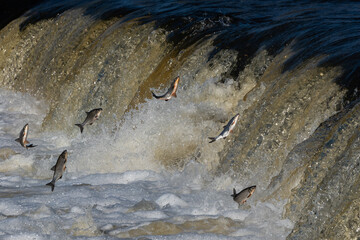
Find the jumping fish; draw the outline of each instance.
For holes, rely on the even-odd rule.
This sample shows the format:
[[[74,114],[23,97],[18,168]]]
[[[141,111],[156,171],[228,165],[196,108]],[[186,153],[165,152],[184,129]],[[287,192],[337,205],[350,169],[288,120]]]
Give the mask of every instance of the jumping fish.
[[[237,122],[239,118],[239,114],[237,114],[222,128],[224,128],[222,132],[216,137],[210,137],[208,138],[212,141],[208,142],[211,143],[223,138],[224,140],[231,133]]]
[[[26,148],[26,149],[31,148],[36,146],[37,145],[30,144],[29,143],[27,140],[28,133],[29,127],[29,126],[30,125],[26,124],[21,131],[19,135],[19,138],[15,139],[15,141],[19,142],[21,145],[22,146]],[[29,144],[30,145],[27,145],[25,144]]]
[[[254,192],[256,188],[256,186],[250,186],[250,187],[243,189],[241,192],[237,193],[236,192],[235,187],[233,190],[233,194],[231,195],[235,201],[239,204],[244,204],[247,200]]]
[[[92,125],[99,117],[103,109],[101,108],[96,108],[98,109],[94,109],[89,112],[86,112],[87,116],[83,123],[81,124],[74,124],[79,127],[82,134],[85,125],[87,124]]]
[[[52,181],[46,184],[47,185],[51,186],[53,192],[55,187],[55,182],[60,179],[61,179],[66,168],[67,156],[67,150],[64,150],[58,158],[56,164],[50,169],[55,172],[54,173]]]
[[[178,88],[178,84],[180,79],[179,75],[178,77],[176,77],[168,90],[164,95],[159,96],[155,95],[151,90],[152,95],[157,99],[165,100],[166,101],[170,100],[173,96],[176,97],[177,97],[176,92]]]

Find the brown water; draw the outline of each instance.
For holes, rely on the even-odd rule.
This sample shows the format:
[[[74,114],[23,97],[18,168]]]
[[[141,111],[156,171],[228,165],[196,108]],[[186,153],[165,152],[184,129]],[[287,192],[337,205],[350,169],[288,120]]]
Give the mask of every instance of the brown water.
[[[287,239],[303,239],[338,238],[355,239],[358,234],[359,213],[358,202],[359,196],[359,107],[355,76],[357,70],[349,68],[348,62],[356,59],[356,53],[342,62],[335,50],[342,45],[343,56],[348,54],[347,50],[357,40],[343,44],[335,35],[329,34],[333,41],[322,45],[316,36],[307,51],[300,48],[311,31],[317,36],[313,28],[306,28],[309,20],[316,16],[320,2],[312,9],[302,9],[304,15],[296,15],[299,8],[287,3],[288,12],[279,16],[269,37],[276,38],[277,23],[298,17],[304,24],[297,37],[286,39],[280,48],[264,40],[264,46],[257,41],[240,46],[228,40],[228,47],[222,40],[242,33],[243,29],[231,27],[242,21],[232,14],[214,15],[192,22],[185,17],[141,14],[138,9],[133,15],[119,14],[107,18],[88,13],[92,8],[73,6],[49,18],[33,21],[34,11],[11,22],[0,31],[0,82],[2,88],[27,93],[47,103],[49,108],[39,130],[45,133],[60,131],[69,138],[78,136],[73,124],[82,122],[86,111],[102,106],[101,127],[84,129],[91,134],[108,137],[111,143],[106,150],[90,149],[73,165],[73,169],[90,173],[106,173],[145,168],[155,170],[162,166],[169,170],[182,169],[190,161],[198,161],[214,176],[226,175],[245,185],[257,185],[256,193],[252,198],[257,202],[285,200],[287,204],[282,215],[292,220],[296,226]],[[133,237],[145,235],[174,234],[181,232],[202,231],[227,235],[229,229],[220,225],[240,228],[241,223],[222,217],[180,223],[157,221],[133,231],[122,232],[118,237]],[[177,98],[165,103],[151,100],[151,90],[164,93],[175,76],[181,76]],[[212,144],[208,144],[208,137],[219,134],[226,122],[237,113],[241,113],[239,123],[230,137]],[[90,156],[104,159],[101,167],[87,163]],[[128,166],[115,166],[114,158],[129,159]],[[1,155],[5,158],[13,152],[4,149]],[[257,31],[265,33],[260,22]],[[43,178],[39,170],[34,170],[39,178]],[[237,44],[244,43],[247,39],[238,39]],[[344,17],[336,23],[341,24],[348,18]],[[20,25],[30,19],[31,25]],[[340,5],[338,15],[346,7]],[[190,25],[181,30],[184,22]],[[127,150],[118,150],[118,145]],[[263,14],[263,22],[268,18]],[[125,138],[118,138],[121,133]]]

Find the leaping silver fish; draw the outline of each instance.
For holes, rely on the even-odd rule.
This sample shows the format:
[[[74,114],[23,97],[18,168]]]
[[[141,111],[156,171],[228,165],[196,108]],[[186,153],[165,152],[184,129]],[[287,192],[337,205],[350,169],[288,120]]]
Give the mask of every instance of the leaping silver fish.
[[[61,179],[66,168],[67,156],[67,150],[64,150],[58,158],[56,164],[50,169],[55,172],[54,173],[52,181],[46,184],[47,185],[51,186],[53,192],[55,187],[55,182],[60,179]]]
[[[237,193],[236,192],[235,187],[233,190],[233,194],[231,195],[235,201],[239,204],[244,204],[247,200],[247,199],[251,197],[251,196],[254,192],[256,188],[256,186],[250,186],[250,187],[243,189],[241,192]]]
[[[235,126],[239,118],[239,113],[238,113],[225,125],[223,131],[216,137],[210,137],[208,138],[212,141],[208,142],[211,143],[223,138],[224,140],[231,133]]]
[[[99,117],[103,109],[101,108],[96,108],[98,109],[94,109],[89,112],[86,112],[87,116],[83,123],[79,124],[74,124],[79,127],[82,134],[85,125],[87,124],[92,125]]]
[[[177,97],[176,92],[178,88],[178,84],[180,79],[179,75],[178,77],[176,77],[168,90],[164,95],[159,96],[155,95],[151,90],[152,95],[157,99],[165,100],[166,101],[170,100],[173,96],[176,97]]]
[[[15,139],[15,141],[19,142],[21,145],[22,146],[27,149],[30,148],[34,147],[37,145],[30,144],[29,143],[27,140],[28,133],[29,127],[29,126],[30,125],[26,124],[21,131],[19,135],[19,138]],[[30,145],[27,145],[25,144],[29,144]]]

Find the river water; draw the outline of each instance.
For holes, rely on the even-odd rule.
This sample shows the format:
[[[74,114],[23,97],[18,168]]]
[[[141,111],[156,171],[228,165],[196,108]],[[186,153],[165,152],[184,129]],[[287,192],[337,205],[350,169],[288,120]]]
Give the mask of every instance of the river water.
[[[352,1],[214,1],[58,1],[44,0],[28,8],[24,14],[8,21],[0,31],[0,177],[0,239],[340,239],[356,239],[360,231],[360,187],[359,87],[360,25],[358,15],[360,4]],[[45,184],[51,181],[53,173],[50,169],[64,149],[68,151],[67,168],[62,178],[57,181],[54,192]],[[230,137],[209,144],[209,138],[217,136],[230,119],[239,112],[240,119]],[[254,185],[258,187],[245,204],[239,206],[231,197],[234,188],[239,190]],[[163,94],[177,75],[180,80],[176,98],[166,101],[154,99],[150,93]],[[87,111],[100,107],[104,110],[93,125],[86,125],[82,134],[74,124],[83,122]],[[15,140],[25,123],[29,124],[29,140],[36,148],[24,149]]]

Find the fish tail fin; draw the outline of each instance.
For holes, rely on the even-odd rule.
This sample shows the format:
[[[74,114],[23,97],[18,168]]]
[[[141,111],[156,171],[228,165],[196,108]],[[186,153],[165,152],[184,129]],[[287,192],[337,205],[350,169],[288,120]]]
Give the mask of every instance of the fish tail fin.
[[[38,146],[36,145],[30,144],[25,147],[27,148],[32,148]]]
[[[45,185],[51,186],[52,190],[53,191],[54,191],[55,185],[53,181],[50,182]]]
[[[234,187],[233,190],[233,194],[231,195],[232,197],[236,196],[236,191]]]
[[[155,97],[157,99],[160,97],[156,95],[151,91],[153,97]]]
[[[82,134],[84,128],[82,124],[74,124],[79,127]]]
[[[209,138],[211,141],[209,143],[215,142],[216,140],[216,138],[214,137],[209,137]]]

